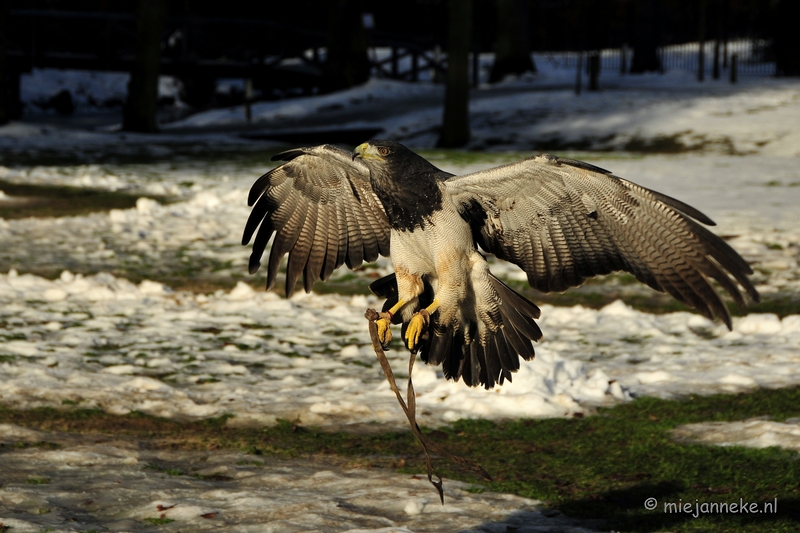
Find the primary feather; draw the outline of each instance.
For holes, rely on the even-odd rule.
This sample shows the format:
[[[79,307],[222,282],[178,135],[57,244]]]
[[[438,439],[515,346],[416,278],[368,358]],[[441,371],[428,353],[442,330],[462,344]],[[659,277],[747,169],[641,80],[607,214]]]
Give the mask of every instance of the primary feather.
[[[271,237],[276,234],[270,253],[267,288],[273,288],[283,255],[290,253],[286,276],[286,295],[291,296],[299,276],[304,273],[304,289],[309,292],[314,281],[327,279],[335,269],[346,263],[351,269],[360,266],[363,260],[375,261],[379,255],[389,256],[389,229],[385,213],[370,185],[368,168],[353,158],[351,153],[330,145],[290,150],[277,155],[272,160],[288,161],[263,175],[252,187],[247,202],[253,209],[246,224],[242,240],[243,245],[249,243],[258,227],[250,259],[250,274],[259,270],[261,258]]]

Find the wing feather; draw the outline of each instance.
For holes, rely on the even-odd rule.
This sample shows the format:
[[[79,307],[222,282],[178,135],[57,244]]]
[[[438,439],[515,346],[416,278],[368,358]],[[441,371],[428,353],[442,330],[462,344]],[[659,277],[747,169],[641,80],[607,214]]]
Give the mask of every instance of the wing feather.
[[[713,221],[698,210],[678,200],[627,181],[593,165],[543,155],[516,163],[446,180],[444,190],[471,223],[475,240],[485,250],[518,265],[527,273],[530,284],[542,292],[559,291],[582,284],[588,277],[620,270],[630,272],[639,280],[659,291],[666,292],[710,318],[722,319],[730,328],[730,313],[711,280],[743,307],[747,300],[758,301],[758,294],[748,277],[752,272],[747,262],[727,244],[700,224],[714,225]]]
[[[348,237],[347,250],[347,255],[345,261],[348,268],[352,269],[360,266],[364,258],[364,245],[362,237],[362,232],[361,221],[353,205],[354,199],[349,198],[345,205],[347,220],[347,233]]]
[[[322,269],[328,244],[328,210],[326,205],[322,204],[317,204],[317,216],[316,227],[313,236],[313,243],[309,252],[308,259],[303,271],[304,289],[306,292],[310,292],[315,281],[321,277],[322,273]]]
[[[279,267],[284,255],[288,252],[292,251],[298,239],[304,221],[308,206],[307,202],[297,202],[296,206],[289,214],[285,225],[282,230],[276,232],[276,236],[273,242],[268,264],[268,287],[272,287],[276,279]],[[278,209],[280,211],[283,206]]]
[[[308,265],[311,249],[315,242],[316,227],[318,222],[318,203],[309,202],[306,207],[305,219],[301,225],[299,234],[295,245],[290,251],[287,265],[285,290],[287,298],[292,295],[298,279]],[[308,286],[306,280],[304,280],[304,288]]]
[[[254,184],[249,192],[248,205],[254,206],[245,225],[242,242],[246,245],[255,236],[249,267],[251,273],[255,273],[260,267],[261,258],[274,234],[268,263],[267,286],[273,287],[284,255],[289,254],[286,277],[286,294],[291,296],[297,281],[302,273],[304,289],[309,292],[316,279],[326,280],[336,268],[346,263],[349,268],[359,268],[363,260],[374,261],[379,254],[388,255],[390,228],[382,205],[371,188],[368,168],[359,161],[354,161],[350,153],[334,146],[324,145],[318,147],[293,149],[272,157],[285,163],[261,176]]]

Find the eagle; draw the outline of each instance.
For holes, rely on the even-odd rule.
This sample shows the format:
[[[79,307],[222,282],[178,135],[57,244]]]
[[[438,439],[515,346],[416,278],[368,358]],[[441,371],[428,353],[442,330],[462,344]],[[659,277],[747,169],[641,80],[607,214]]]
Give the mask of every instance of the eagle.
[[[257,179],[249,192],[248,205],[253,207],[245,226],[242,243],[247,246],[255,234],[248,270],[254,275],[274,234],[267,269],[267,289],[273,288],[284,256],[288,253],[285,285],[288,298],[302,273],[304,290],[309,293],[315,280],[327,280],[341,264],[354,269],[381,256],[391,257],[394,273],[370,284],[373,293],[387,299],[377,323],[379,339],[385,348],[391,339],[390,324],[401,324],[404,345],[428,364],[441,365],[446,378],[489,389],[510,380],[522,360],[534,359],[534,343],[543,337],[537,324],[541,309],[491,274],[485,253],[515,264],[525,272],[530,285],[541,292],[562,291],[582,284],[587,278],[624,270],[655,290],[667,293],[713,320],[721,320],[731,329],[731,316],[716,287],[726,291],[741,309],[760,298],[749,278],[751,267],[726,242],[701,225],[716,225],[709,217],[681,201],[633,183],[589,163],[545,154],[486,170],[458,176],[445,172],[398,142],[374,139],[357,147],[353,153],[332,145],[287,150],[271,158],[285,162]]]

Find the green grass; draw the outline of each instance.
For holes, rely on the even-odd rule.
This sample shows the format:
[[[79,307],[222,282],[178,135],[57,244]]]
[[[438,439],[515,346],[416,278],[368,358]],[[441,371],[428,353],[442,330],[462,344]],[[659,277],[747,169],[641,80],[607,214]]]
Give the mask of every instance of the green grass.
[[[622,531],[796,531],[800,514],[790,515],[798,509],[800,470],[797,454],[773,448],[758,450],[735,447],[716,447],[676,442],[670,437],[670,430],[681,424],[712,420],[733,420],[768,414],[779,420],[798,412],[791,402],[799,400],[798,390],[760,393],[751,395],[696,398],[679,402],[648,399],[602,411],[599,416],[569,421],[557,420],[521,421],[500,425],[477,422],[459,422],[452,430],[480,436],[459,452],[482,461],[483,466],[496,477],[488,488],[546,500],[567,515],[588,518],[601,517],[612,521],[614,529]],[[696,518],[682,514],[664,514],[663,504],[669,502],[738,502],[740,497],[749,502],[779,501],[780,515],[707,515]],[[661,504],[654,512],[645,510],[643,504],[647,497],[655,497]],[[490,453],[499,442],[504,454]]]
[[[800,415],[800,387],[732,395],[697,396],[677,401],[646,398],[599,411],[599,415],[578,419],[538,419],[496,423],[485,421],[460,421],[448,427],[425,431],[452,452],[478,461],[495,479],[487,483],[457,471],[441,458],[435,463],[446,479],[460,479],[473,483],[470,492],[478,494],[485,490],[507,492],[541,500],[569,516],[608,519],[609,528],[626,532],[677,531],[731,532],[796,531],[800,521],[800,464],[798,454],[774,448],[717,447],[674,441],[670,431],[681,424],[709,421],[734,421],[760,416],[779,421]],[[354,467],[384,467],[415,475],[425,471],[419,446],[408,431],[356,433],[323,431],[283,421],[271,428],[230,428],[223,417],[185,424],[138,413],[118,417],[93,409],[40,409],[21,411],[0,408],[0,423],[11,423],[41,429],[144,439],[148,446],[170,449],[199,450],[230,449],[279,458],[338,457],[337,462]],[[737,502],[741,500],[760,503],[778,500],[778,514],[709,514],[694,518],[689,514],[663,513],[663,503]],[[658,510],[647,511],[642,504],[648,496],[659,500]],[[150,466],[169,475],[194,475],[183,471],[170,472],[170,466]],[[225,481],[226,476],[205,476],[210,480]]]
[[[126,209],[134,207],[138,198],[144,195],[109,191],[100,189],[65,186],[19,184],[0,180],[0,189],[12,197],[17,197],[18,201],[5,202],[0,208],[0,218],[11,219],[29,217],[51,217],[76,216],[113,209]],[[166,203],[170,200],[163,197],[151,197],[162,203]]]
[[[174,519],[164,518],[147,518],[143,520],[153,526],[164,525],[171,523],[175,521]]]

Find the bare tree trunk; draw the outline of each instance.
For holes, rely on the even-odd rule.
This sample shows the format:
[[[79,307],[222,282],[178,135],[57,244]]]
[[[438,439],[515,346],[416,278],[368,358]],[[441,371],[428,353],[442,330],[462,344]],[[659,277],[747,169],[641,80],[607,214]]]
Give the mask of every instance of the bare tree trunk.
[[[651,71],[660,71],[660,60],[657,53],[658,41],[658,29],[657,8],[655,0],[637,0],[635,6],[635,27],[633,49],[633,55],[630,73],[641,73]]]
[[[497,34],[495,52],[495,59],[489,79],[490,83],[499,81],[509,74],[520,74],[526,72],[536,72],[536,68],[530,54],[528,9],[530,0],[497,0]]]
[[[326,61],[324,65],[324,72],[323,91],[327,92],[349,88],[367,82],[370,72],[370,67],[368,55],[367,35],[362,22],[361,4],[360,0],[337,0],[328,2],[328,41]]]
[[[472,33],[472,0],[449,0],[448,7],[447,66],[443,124],[438,146],[443,147],[463,147],[470,139],[469,119],[469,92],[468,59]]]
[[[128,87],[128,94],[123,113],[123,129],[129,131],[146,132],[151,133],[157,131],[156,114],[157,101],[161,36],[167,12],[167,5],[166,0],[139,0],[137,8],[137,34],[136,55]]]

